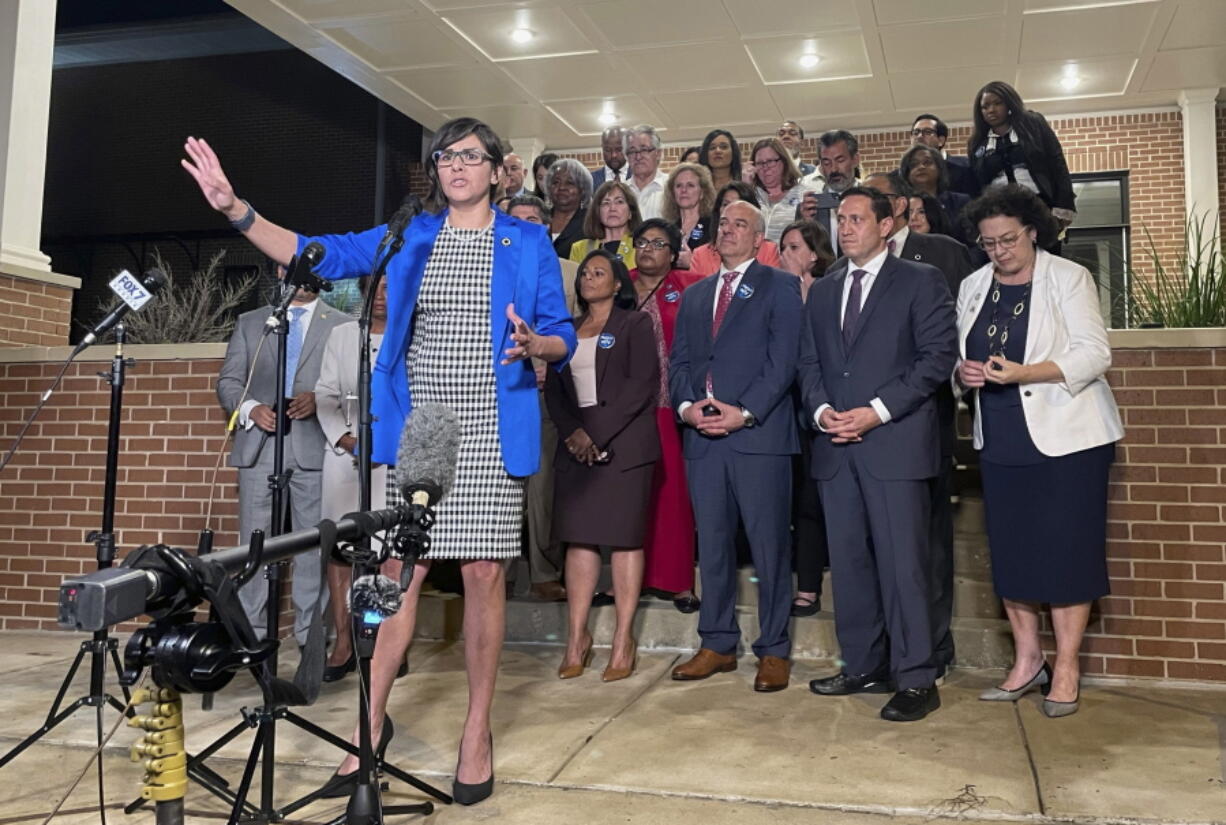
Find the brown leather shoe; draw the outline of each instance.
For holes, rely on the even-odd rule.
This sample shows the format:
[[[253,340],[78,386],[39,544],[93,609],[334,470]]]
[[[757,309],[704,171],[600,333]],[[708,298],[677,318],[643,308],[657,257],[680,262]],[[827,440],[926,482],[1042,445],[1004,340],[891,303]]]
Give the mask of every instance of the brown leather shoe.
[[[790,660],[775,656],[765,655],[759,659],[757,675],[754,682],[754,690],[758,692],[773,692],[783,690],[788,686],[789,682],[791,664]]]
[[[556,580],[533,584],[530,589],[530,593],[533,599],[545,602],[558,602],[565,601],[567,597],[566,589]]]
[[[698,652],[688,661],[674,668],[671,675],[673,680],[688,681],[705,679],[716,673],[736,671],[737,661],[735,654],[719,654],[709,649],[700,648]]]

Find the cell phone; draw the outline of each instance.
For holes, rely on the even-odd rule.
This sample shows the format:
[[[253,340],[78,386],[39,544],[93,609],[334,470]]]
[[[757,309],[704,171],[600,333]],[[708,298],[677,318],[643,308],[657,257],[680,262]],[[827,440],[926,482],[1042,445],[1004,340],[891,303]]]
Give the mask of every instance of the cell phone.
[[[594,462],[597,464],[607,464],[613,459],[613,452],[610,450],[603,450]]]
[[[720,411],[718,407],[712,403],[708,402],[700,409],[704,417],[716,417],[720,415]]]

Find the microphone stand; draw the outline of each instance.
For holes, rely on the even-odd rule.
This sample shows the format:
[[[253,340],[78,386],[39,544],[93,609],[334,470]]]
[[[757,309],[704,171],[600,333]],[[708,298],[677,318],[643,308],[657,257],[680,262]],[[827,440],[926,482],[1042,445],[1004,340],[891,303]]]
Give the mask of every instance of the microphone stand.
[[[432,803],[382,807],[377,772],[382,761],[374,752],[370,719],[370,666],[378,636],[379,624],[366,622],[350,613],[351,632],[358,665],[359,763],[357,783],[343,816],[333,822],[351,825],[382,825],[384,815],[417,813],[427,815],[433,811]],[[403,248],[403,228],[378,247],[359,322],[358,400],[359,404],[358,456],[359,510],[368,511],[372,506],[373,438],[371,403],[371,330],[374,301],[389,261]],[[366,575],[378,573],[379,564],[386,556],[385,552],[373,553],[369,537],[355,543],[353,582]],[[418,780],[410,783],[448,805],[453,801],[449,795]],[[384,548],[391,536],[384,535]]]
[[[84,706],[95,710],[97,740],[100,747],[102,740],[102,708],[109,705],[122,714],[132,717],[136,714],[127,704],[131,697],[127,686],[121,685],[125,703],[105,690],[103,685],[108,657],[114,666],[116,675],[124,671],[117,652],[117,640],[110,636],[107,627],[94,632],[91,639],[82,643],[60,686],[53,702],[41,727],[0,757],[0,769]],[[95,544],[97,569],[102,570],[113,566],[116,548],[114,522],[123,389],[126,371],[135,361],[124,357],[125,327],[122,322],[115,325],[115,349],[110,373],[99,373],[100,377],[110,384],[110,402],[101,530],[91,532],[84,538]],[[89,693],[78,698],[61,712],[60,707],[86,654],[90,657]],[[102,760],[98,760],[98,777],[100,804],[103,790],[103,775]]]

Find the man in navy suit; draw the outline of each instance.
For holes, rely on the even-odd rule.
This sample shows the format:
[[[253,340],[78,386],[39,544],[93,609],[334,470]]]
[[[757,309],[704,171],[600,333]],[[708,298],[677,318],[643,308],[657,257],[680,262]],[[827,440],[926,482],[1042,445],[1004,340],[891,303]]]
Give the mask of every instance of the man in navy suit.
[[[759,209],[741,200],[724,208],[717,230],[717,248],[722,259],[721,271],[686,289],[679,312],[670,364],[670,398],[686,427],[682,440],[688,481],[698,530],[700,571],[703,597],[699,615],[700,651],[672,672],[674,680],[695,680],[736,669],[740,632],[736,617],[737,574],[735,540],[739,518],[743,522],[758,580],[759,637],[752,646],[760,661],[753,689],[764,693],[787,687],[790,671],[788,624],[791,598],[790,536],[791,456],[800,452],[792,393],[801,334],[802,309],[797,278],[754,261],[764,237],[765,222]]]
[[[951,630],[954,580],[953,557],[954,543],[953,506],[953,469],[956,440],[956,402],[949,382],[942,382],[936,394],[940,434],[941,458],[938,475],[931,481],[930,546],[930,591],[934,654],[939,679],[954,660],[954,644]],[[966,247],[949,237],[937,234],[921,234],[909,231],[908,225],[911,190],[898,171],[887,173],[876,173],[867,177],[864,183],[879,190],[891,200],[894,228],[886,242],[891,254],[904,260],[930,264],[942,272],[952,295],[956,296],[962,281],[973,269]]]
[[[627,161],[623,145],[623,128],[619,126],[610,126],[603,131],[601,139],[602,158],[604,162],[602,168],[592,171],[593,191],[608,180],[626,180],[629,171],[626,167]]]
[[[849,266],[814,283],[808,298],[802,342],[801,385],[806,408],[821,433],[814,440],[812,472],[819,483],[826,520],[835,593],[836,629],[845,666],[841,673],[809,683],[815,694],[888,693],[892,681],[897,691],[880,713],[885,720],[917,721],[940,706],[929,618],[928,550],[930,482],[938,473],[940,449],[935,390],[950,378],[957,355],[954,305],[943,275],[936,268],[890,256],[886,245],[895,225],[889,198],[872,188],[853,187],[842,194],[837,216],[841,245]]]

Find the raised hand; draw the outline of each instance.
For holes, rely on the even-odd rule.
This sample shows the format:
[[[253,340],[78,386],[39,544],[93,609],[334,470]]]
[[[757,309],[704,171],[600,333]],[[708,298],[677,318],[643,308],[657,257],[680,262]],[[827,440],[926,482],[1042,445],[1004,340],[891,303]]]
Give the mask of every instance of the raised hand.
[[[505,350],[506,357],[500,362],[504,365],[515,363],[539,354],[539,336],[516,314],[513,303],[507,305],[506,316],[513,326],[511,338],[515,345]]]
[[[195,180],[209,205],[233,220],[241,218],[243,214],[232,214],[239,211],[245,212],[246,207],[236,199],[233,188],[222,170],[218,157],[205,140],[188,136],[184,149],[189,158],[181,159],[181,165]]]

